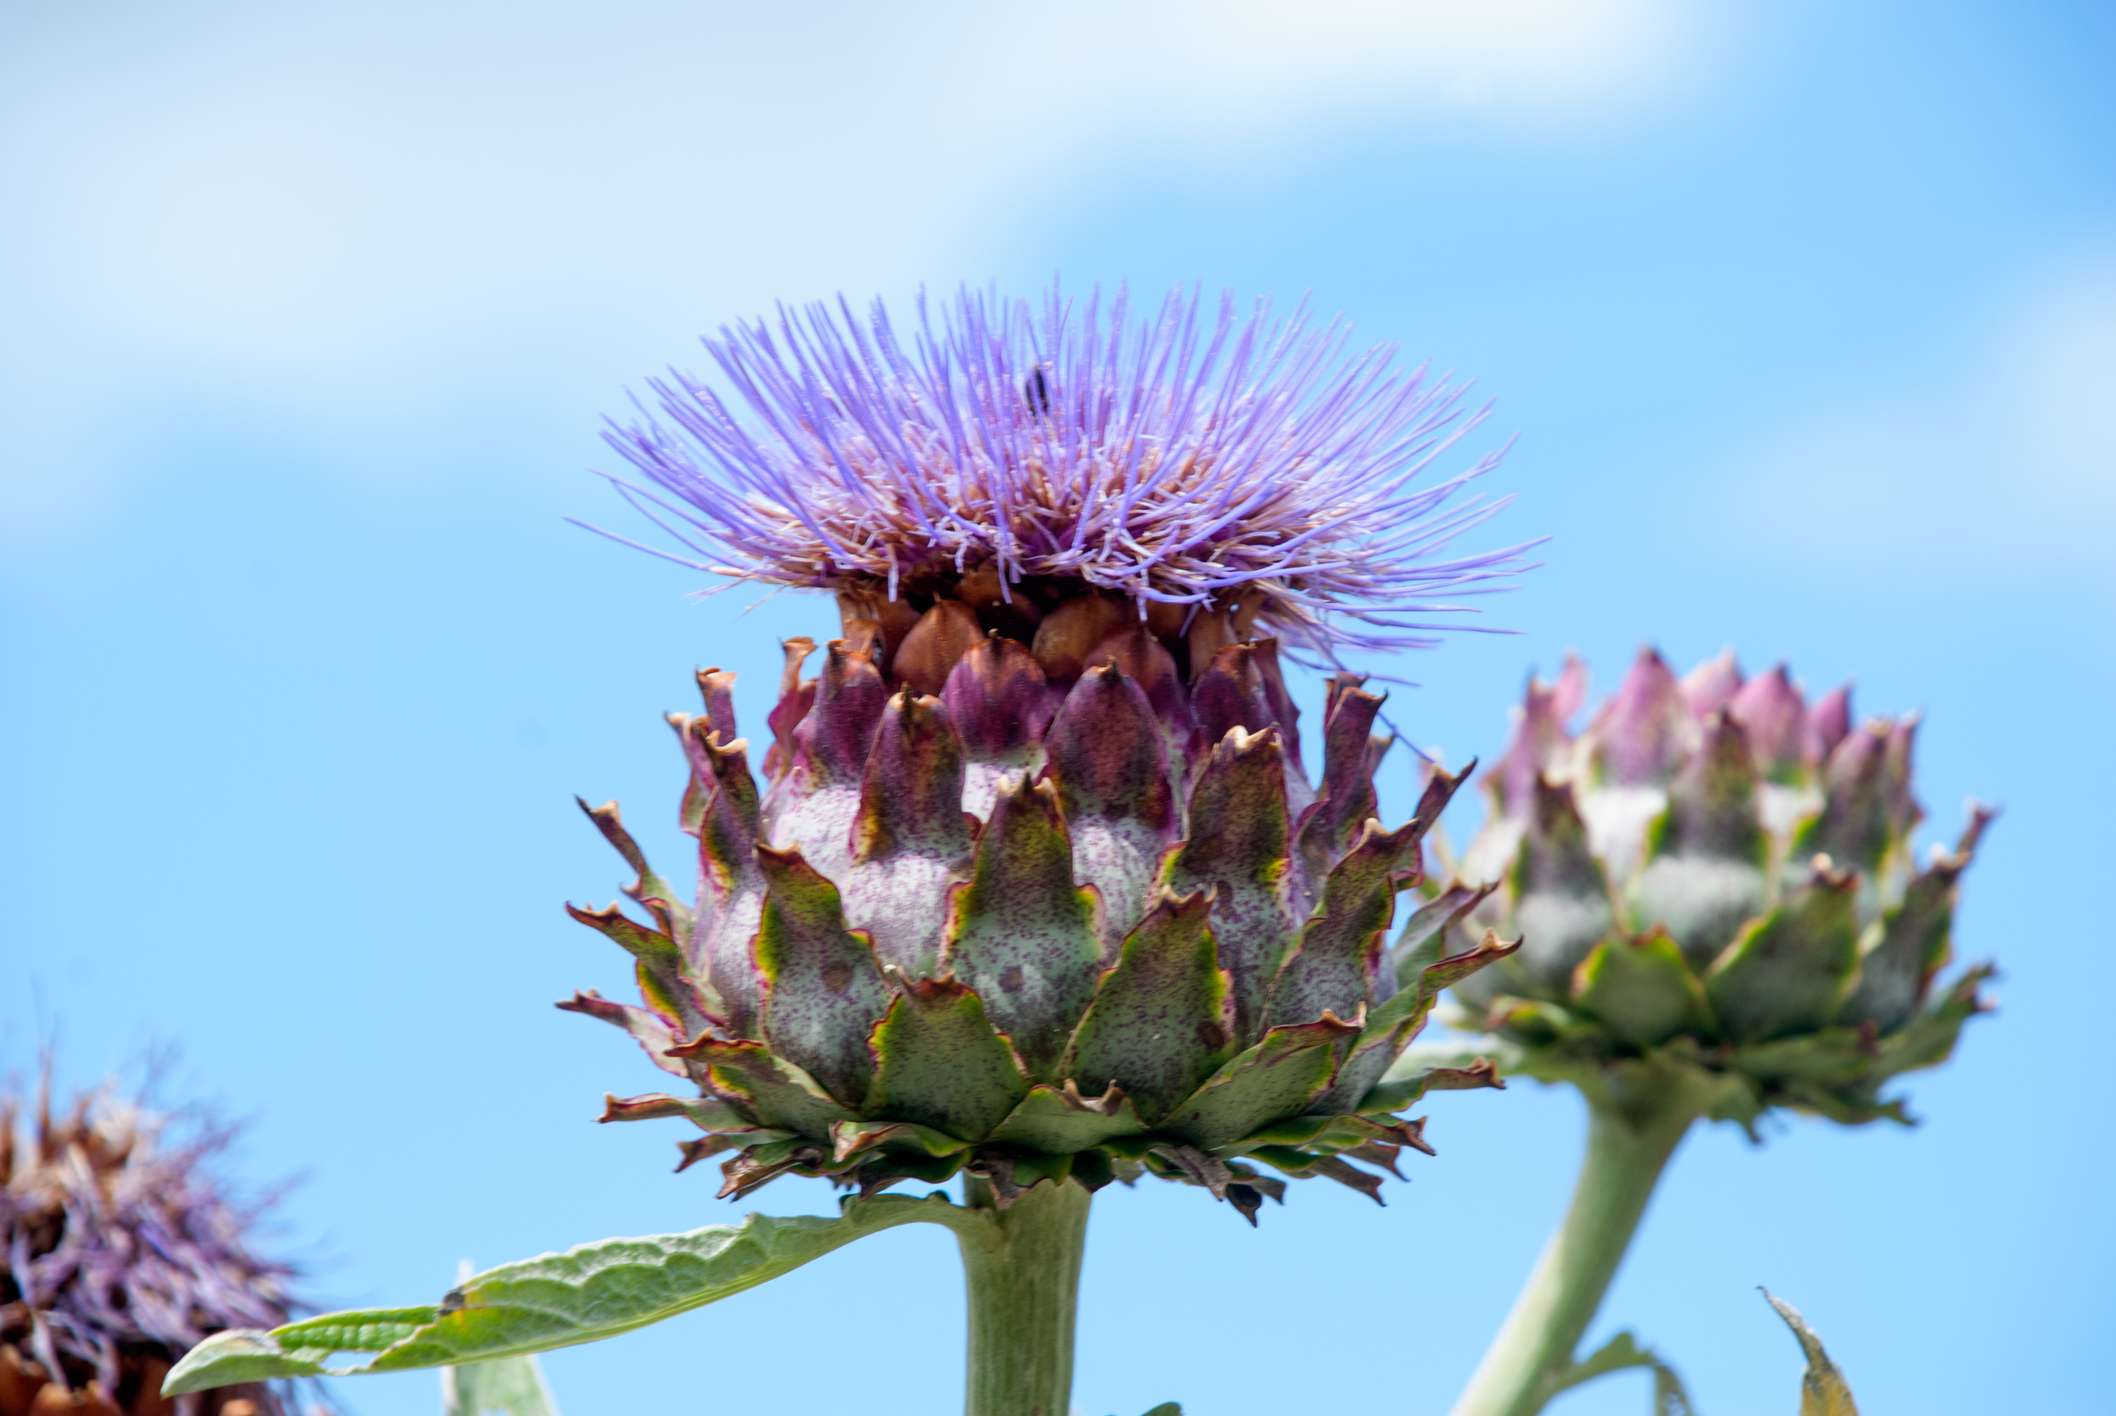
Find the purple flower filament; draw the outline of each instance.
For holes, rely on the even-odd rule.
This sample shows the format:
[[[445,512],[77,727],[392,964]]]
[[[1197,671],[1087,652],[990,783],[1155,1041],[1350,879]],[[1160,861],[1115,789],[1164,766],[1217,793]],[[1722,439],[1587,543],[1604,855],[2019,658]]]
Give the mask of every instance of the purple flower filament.
[[[1415,480],[1485,420],[1489,407],[1466,407],[1467,385],[1395,368],[1392,346],[1351,353],[1343,320],[1316,325],[1304,305],[1282,318],[1261,300],[1243,317],[1229,294],[1209,313],[1195,291],[1171,293],[1150,317],[1135,317],[1124,290],[1078,304],[1055,286],[1039,304],[966,290],[936,306],[921,294],[908,344],[879,300],[863,322],[846,301],[779,310],[777,320],[726,327],[703,342],[720,375],[717,384],[680,371],[650,382],[655,408],[605,434],[645,481],[609,480],[682,549],[640,548],[733,580],[828,588],[875,584],[893,598],[994,568],[1003,597],[1023,581],[1072,582],[1190,614],[1245,605],[1253,623],[1311,657],[1427,646],[1470,607],[1458,601],[1503,587],[1523,566],[1524,545],[1449,555],[1451,543],[1505,506],[1470,489],[1502,457],[1503,446],[1439,481]]]

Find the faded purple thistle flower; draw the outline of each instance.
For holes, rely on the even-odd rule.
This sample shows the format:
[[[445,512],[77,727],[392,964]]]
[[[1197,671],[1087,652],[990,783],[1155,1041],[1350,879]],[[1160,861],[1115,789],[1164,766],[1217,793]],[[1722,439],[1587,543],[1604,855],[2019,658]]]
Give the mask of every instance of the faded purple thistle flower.
[[[1640,652],[1618,689],[1576,733],[1571,722],[1585,705],[1586,667],[1571,659],[1554,685],[1531,681],[1510,744],[1487,780],[1494,813],[1465,851],[1446,897],[1465,905],[1457,944],[1488,928],[1524,939],[1519,953],[1457,991],[1492,1031],[1523,1050],[1508,1069],[1579,1084],[1591,1094],[1645,1074],[1686,1076],[1714,1115],[1751,1128],[1770,1107],[1794,1107],[1850,1123],[1909,1119],[1900,1100],[1883,1094],[1897,1076],[1947,1060],[1966,1021],[1984,1011],[1989,964],[1968,969],[1943,986],[1960,884],[1995,813],[1973,803],[1956,844],[1917,864],[1911,839],[1924,814],[1912,791],[1916,716],[1855,720],[1848,685],[1811,700],[1784,666],[1747,678],[1729,652],[1679,677],[1655,650]]]
[[[225,1143],[226,1133],[210,1132],[180,1148],[165,1144],[168,1121],[105,1092],[79,1097],[69,1113],[54,1117],[46,1084],[29,1125],[18,1126],[18,1101],[0,1098],[0,1416],[161,1416],[275,1416],[289,1408],[279,1393],[263,1385],[240,1386],[169,1400],[160,1396],[161,1381],[179,1356],[209,1335],[233,1327],[270,1327],[289,1319],[288,1267],[257,1257],[249,1247],[250,1214],[236,1205],[207,1177],[202,1164]]]
[[[820,587],[923,611],[936,597],[966,600],[1011,633],[1008,615],[1038,617],[1068,597],[1097,590],[1129,601],[1164,639],[1182,635],[1203,615],[1233,614],[1237,639],[1273,634],[1300,658],[1337,664],[1339,651],[1424,647],[1469,609],[1457,601],[1499,587],[1521,568],[1524,546],[1453,556],[1447,547],[1506,503],[1463,493],[1504,451],[1432,484],[1415,480],[1485,418],[1463,404],[1468,386],[1394,369],[1389,345],[1348,356],[1344,321],[1315,326],[1304,305],[1283,319],[1260,301],[1245,318],[1227,294],[1213,311],[1193,292],[1172,292],[1150,317],[1136,318],[1124,292],[1080,306],[1054,287],[1039,305],[965,290],[936,309],[920,296],[916,328],[901,335],[879,300],[863,321],[842,298],[706,337],[720,386],[679,371],[650,383],[662,417],[611,427],[605,437],[652,485],[610,478],[621,494],[684,548],[680,553],[641,547],[703,572],[777,585]]]

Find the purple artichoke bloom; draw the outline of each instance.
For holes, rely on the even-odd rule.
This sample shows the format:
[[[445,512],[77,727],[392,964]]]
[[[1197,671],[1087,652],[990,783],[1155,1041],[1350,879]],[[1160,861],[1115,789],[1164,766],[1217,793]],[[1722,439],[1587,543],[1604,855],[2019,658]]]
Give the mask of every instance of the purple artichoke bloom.
[[[1304,306],[1281,320],[1262,301],[1244,318],[1225,294],[1213,313],[1193,292],[1171,292],[1151,318],[1134,319],[1126,293],[1077,305],[1054,287],[1040,305],[965,290],[935,311],[922,295],[908,340],[878,300],[864,323],[844,300],[722,330],[704,341],[723,387],[677,372],[650,384],[663,417],[610,428],[606,439],[653,484],[611,481],[683,549],[658,553],[703,572],[771,584],[825,588],[875,599],[901,615],[953,596],[1008,631],[1065,599],[1100,591],[1169,636],[1233,615],[1238,636],[1275,635],[1294,657],[1337,663],[1338,650],[1424,647],[1469,608],[1454,601],[1496,588],[1522,567],[1523,546],[1451,555],[1452,542],[1505,505],[1467,490],[1500,460],[1501,448],[1439,482],[1416,479],[1482,422],[1489,408],[1465,409],[1466,385],[1394,369],[1387,345],[1348,356],[1346,324],[1313,325]]]
[[[1332,678],[1317,780],[1306,772],[1280,644],[1313,660],[1424,643],[1458,596],[1496,588],[1518,568],[1520,548],[1447,558],[1440,551],[1502,504],[1456,497],[1498,454],[1430,487],[1413,480],[1483,417],[1462,412],[1462,388],[1391,371],[1389,350],[1344,358],[1345,330],[1169,296],[1153,319],[1133,322],[1123,296],[1077,309],[1054,291],[1041,308],[964,293],[903,340],[879,305],[868,323],[821,306],[707,340],[726,391],[682,375],[654,386],[667,419],[613,431],[610,439],[655,485],[618,487],[696,557],[684,563],[733,578],[835,591],[842,623],[815,678],[801,673],[816,644],[791,640],[759,790],[735,727],[730,675],[702,672],[704,714],[674,720],[691,769],[682,822],[700,843],[699,889],[688,903],[650,869],[611,805],[591,814],[634,870],[645,924],[612,909],[573,912],[636,956],[643,1008],[584,994],[564,1006],[620,1025],[704,1101],[655,1095],[612,1103],[606,1120],[683,1115],[704,1131],[684,1163],[725,1151],[729,1194],[792,1171],[867,1190],[966,1173],[1006,1198],[1043,1181],[1098,1185],[1145,1171],[1201,1185],[1250,1213],[1289,1176],[1328,1176],[1372,1194],[1402,1147],[1424,1148],[1417,1123],[1394,1117],[1428,1085],[1488,1084],[1489,1069],[1379,1085],[1446,985],[1507,951],[1490,939],[1443,959],[1428,947],[1439,922],[1388,948],[1397,894],[1420,878],[1421,837],[1462,778],[1441,776],[1401,828],[1377,821],[1378,698],[1347,672]]]
[[[68,1112],[54,1117],[46,1086],[30,1124],[18,1127],[18,1103],[0,1100],[0,1416],[209,1416],[272,1416],[290,1409],[281,1392],[256,1382],[170,1400],[159,1395],[163,1378],[180,1356],[204,1338],[232,1327],[270,1327],[290,1317],[289,1268],[260,1256],[251,1248],[252,1213],[234,1203],[205,1168],[227,1137],[212,1131],[181,1146],[170,1144],[169,1121],[104,1092],[81,1097]]]

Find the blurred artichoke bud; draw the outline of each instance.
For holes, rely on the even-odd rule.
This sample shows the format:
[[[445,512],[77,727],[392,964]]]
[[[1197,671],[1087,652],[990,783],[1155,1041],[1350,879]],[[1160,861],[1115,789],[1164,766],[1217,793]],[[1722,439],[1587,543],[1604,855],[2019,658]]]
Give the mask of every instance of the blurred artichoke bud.
[[[1880,1092],[1892,1076],[1946,1059],[1991,970],[1979,966],[1937,992],[1934,981],[1948,960],[1956,889],[1992,813],[1975,805],[1958,843],[1916,868],[1910,836],[1921,815],[1911,787],[1914,716],[1852,725],[1848,689],[1809,703],[1783,667],[1745,681],[1729,653],[1680,679],[1649,649],[1576,737],[1566,726],[1584,700],[1584,668],[1570,661],[1556,684],[1532,683],[1511,744],[1490,778],[1491,818],[1458,862],[1455,898],[1478,897],[1460,924],[1521,935],[1517,955],[1460,987],[1456,996],[1484,1014],[1486,1027],[1524,1050],[1520,1066],[1538,1075],[1593,1082],[1624,1058],[1649,1058],[1704,1074],[1715,1115],[1750,1123],[1771,1105],[1793,1105],[1852,1123],[1904,1113]]]
[[[0,1416],[278,1416],[292,1409],[283,1390],[252,1383],[170,1401],[159,1395],[163,1378],[187,1349],[223,1329],[277,1325],[290,1317],[289,1268],[256,1256],[245,1232],[253,1216],[219,1190],[203,1165],[226,1139],[213,1132],[182,1146],[167,1144],[169,1121],[104,1091],[81,1097],[67,1114],[53,1115],[47,1080],[25,1125],[15,1098],[0,1099]]]

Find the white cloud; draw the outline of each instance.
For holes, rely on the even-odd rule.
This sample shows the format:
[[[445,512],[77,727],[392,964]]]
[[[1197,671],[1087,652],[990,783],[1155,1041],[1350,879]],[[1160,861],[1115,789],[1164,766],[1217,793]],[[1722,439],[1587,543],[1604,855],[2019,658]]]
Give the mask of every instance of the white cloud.
[[[2063,479],[2065,491],[2097,505],[2103,518],[2116,513],[2116,246],[2097,253],[2085,253],[2066,262],[2026,298],[2002,340],[2001,356],[2007,375],[2000,398],[2016,444]]]
[[[1069,42],[1090,58],[1132,68],[1162,118],[1271,123],[1309,112],[1377,103],[1468,107],[1507,119],[1541,119],[1652,100],[1696,60],[1702,20],[1692,8],[1656,0],[1490,0],[1481,4],[1356,0],[1314,5],[1268,0],[1184,0],[1168,5],[1089,5],[1097,21],[1070,26]],[[1144,44],[1110,44],[1105,35],[1142,36]]]
[[[1986,572],[2030,568],[2054,577],[2072,567],[2098,572],[2116,523],[2116,246],[2063,252],[2022,284],[1980,328],[1966,316],[1958,354],[1945,374],[1874,390],[1792,419],[1778,435],[1726,473],[1697,479],[1701,525],[1735,521],[1746,529],[1738,543],[1769,564],[1803,556],[1837,557],[1873,572],[1924,574],[1940,563]]]
[[[1147,151],[1172,164],[1257,163],[1311,141],[1317,125],[1448,106],[1500,127],[1629,110],[1697,67],[1676,0],[1501,0],[1461,3],[1053,0],[1041,6],[634,7],[190,4],[131,8],[120,26],[100,6],[49,6],[24,25],[0,65],[0,189],[10,194],[0,247],[7,340],[0,352],[1,413],[18,431],[0,479],[0,536],[40,535],[93,517],[129,475],[108,453],[131,389],[172,376],[203,397],[274,407],[328,432],[379,401],[400,408],[433,386],[525,376],[561,387],[580,368],[678,354],[699,323],[841,288],[856,295],[992,269],[992,236],[1057,203],[1082,172]]]
[[[513,329],[596,310],[640,316],[680,289],[708,308],[747,309],[772,292],[894,286],[933,272],[976,268],[980,237],[1084,166],[1169,144],[1176,162],[1243,153],[1245,143],[1354,112],[1466,105],[1504,123],[1632,105],[1679,74],[1687,29],[1673,0],[1506,0],[1485,4],[1088,2],[1037,7],[786,7],[770,15],[679,6],[589,13],[573,7],[149,7],[115,35],[87,8],[55,10],[16,58],[0,113],[16,136],[0,174],[13,196],[15,267],[37,273],[39,322],[84,339],[284,372],[326,352],[339,378],[423,367],[453,325],[488,352]]]

